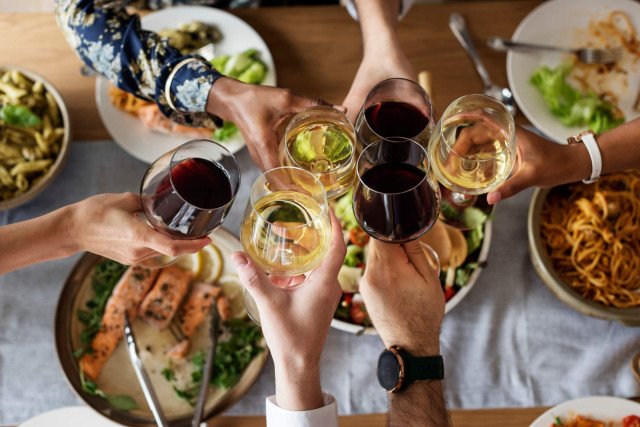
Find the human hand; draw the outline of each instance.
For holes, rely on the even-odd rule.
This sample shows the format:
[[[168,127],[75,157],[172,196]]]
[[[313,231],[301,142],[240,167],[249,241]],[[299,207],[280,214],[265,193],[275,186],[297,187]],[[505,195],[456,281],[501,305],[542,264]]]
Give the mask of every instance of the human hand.
[[[587,178],[590,174],[591,168],[590,158],[586,149],[582,144],[567,145],[555,143],[526,130],[522,128],[516,129],[517,163],[511,176],[500,186],[494,191],[487,194],[487,202],[492,205],[513,196],[523,190],[532,186],[543,187],[549,187],[577,181]]]
[[[291,410],[307,410],[323,406],[320,384],[319,365],[320,357],[334,312],[340,299],[341,291],[337,278],[346,253],[340,223],[331,211],[332,241],[328,254],[321,264],[306,277],[302,275],[290,278],[279,278],[269,277],[244,252],[235,252],[232,257],[242,283],[254,299],[258,307],[264,335],[274,360],[276,375],[276,398],[279,407]]]
[[[222,77],[212,87],[207,103],[207,111],[224,119],[236,123],[246,143],[252,158],[257,163],[261,170],[265,171],[279,166],[278,155],[278,147],[290,118],[295,114],[307,108],[318,105],[331,105],[324,101],[300,96],[295,94],[289,90],[266,86],[245,84],[236,80]]]
[[[187,253],[195,253],[212,241],[207,237],[195,240],[176,239],[157,231],[137,217],[136,213],[142,209],[139,196],[133,193],[123,193],[121,194],[104,194],[91,197],[70,206],[70,213],[68,233],[77,250],[83,250],[98,254],[125,264],[135,264],[149,258],[163,254],[169,256],[176,256]]]
[[[359,288],[364,300],[367,311],[375,327],[386,347],[396,345],[416,356],[439,355],[439,333],[444,314],[445,299],[440,282],[434,270],[429,265],[417,241],[401,245],[386,243],[371,238],[365,273]]]
[[[365,49],[364,55],[350,89],[342,104],[347,110],[347,115],[354,124],[361,107],[368,93],[377,83],[390,78],[404,78],[416,81],[416,74],[411,64],[406,56],[397,43],[390,43],[383,45],[374,45],[368,50]]]

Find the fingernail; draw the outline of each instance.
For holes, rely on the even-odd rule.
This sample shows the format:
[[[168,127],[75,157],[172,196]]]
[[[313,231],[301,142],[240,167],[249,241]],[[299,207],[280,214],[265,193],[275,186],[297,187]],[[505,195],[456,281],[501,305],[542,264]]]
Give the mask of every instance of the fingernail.
[[[235,252],[231,254],[232,263],[233,262],[237,268],[243,267],[248,264],[248,260],[245,254],[241,252]]]
[[[501,197],[500,193],[496,192],[492,192],[487,195],[487,201],[489,205],[493,205],[498,203],[501,199]]]

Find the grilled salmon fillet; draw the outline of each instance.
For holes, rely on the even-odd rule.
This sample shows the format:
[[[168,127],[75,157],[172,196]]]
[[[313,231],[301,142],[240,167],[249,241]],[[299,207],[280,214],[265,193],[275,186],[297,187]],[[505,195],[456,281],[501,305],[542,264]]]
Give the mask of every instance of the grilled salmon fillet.
[[[118,344],[124,333],[124,312],[128,312],[131,319],[135,316],[138,306],[151,288],[158,274],[158,270],[153,270],[140,266],[133,266],[127,269],[115,287],[112,294],[107,302],[99,331],[94,338],[91,347],[93,352],[84,355],[80,361],[80,367],[87,376],[95,380],[99,377],[100,373],[106,362]]]
[[[221,289],[212,285],[203,283],[195,283],[185,302],[177,312],[176,319],[184,335],[188,338],[192,336],[196,333],[199,326],[208,315],[211,306],[215,299],[220,294]]]
[[[145,321],[163,331],[168,326],[176,312],[181,302],[189,289],[189,285],[193,278],[193,274],[174,266],[170,266],[163,269],[158,276],[156,281],[153,287],[146,296],[139,307],[138,314]]]

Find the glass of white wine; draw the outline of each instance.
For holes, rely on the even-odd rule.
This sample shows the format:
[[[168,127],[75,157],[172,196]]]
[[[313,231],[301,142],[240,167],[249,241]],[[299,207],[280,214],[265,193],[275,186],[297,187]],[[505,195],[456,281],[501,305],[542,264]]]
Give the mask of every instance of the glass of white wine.
[[[483,95],[475,94],[460,97],[449,105],[438,122],[430,139],[428,149],[434,174],[442,186],[441,218],[450,225],[463,229],[472,228],[484,222],[493,209],[486,201],[486,194],[494,190],[508,178],[514,166],[516,158],[515,124],[512,116],[504,105],[496,99]]]
[[[344,194],[352,187],[355,177],[355,130],[349,119],[341,112],[329,106],[315,106],[302,111],[292,118],[285,132],[284,140],[280,147],[281,165],[301,168],[314,174],[320,181],[324,187],[329,199],[336,198]]]
[[[331,227],[328,202],[323,185],[315,175],[300,168],[290,167],[280,167],[265,172],[253,184],[241,226],[240,239],[246,253],[270,275],[291,277],[311,271],[318,266],[328,251],[331,241]],[[254,302],[249,294],[245,292],[245,304],[250,317],[259,323],[259,315]],[[278,279],[277,283],[287,281]]]

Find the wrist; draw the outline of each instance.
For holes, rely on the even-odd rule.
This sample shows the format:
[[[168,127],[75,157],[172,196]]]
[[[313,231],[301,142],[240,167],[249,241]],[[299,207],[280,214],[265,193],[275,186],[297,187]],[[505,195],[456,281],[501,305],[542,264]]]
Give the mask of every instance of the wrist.
[[[576,182],[590,177],[592,169],[591,159],[587,149],[582,142],[565,146],[569,156],[560,156],[563,160],[563,167],[568,168],[567,175],[564,180],[566,182]],[[565,160],[569,158],[569,162]]]
[[[212,86],[209,92],[206,105],[206,109],[207,113],[217,116],[227,121],[236,122],[239,101],[242,96],[248,94],[252,90],[251,86],[234,79],[226,77],[220,77]]]
[[[320,371],[318,363],[298,363],[292,364],[291,362],[281,361],[274,359],[275,370],[276,400],[278,406],[284,409],[297,411],[317,409],[324,406],[320,378]]]
[[[67,251],[69,255],[76,252],[86,250],[84,243],[85,234],[81,229],[82,221],[81,217],[82,201],[74,204],[66,206],[54,212],[59,216],[59,235],[56,237],[67,244],[61,249]]]
[[[414,336],[416,337],[398,338],[396,337],[390,340],[384,340],[386,347],[397,346],[403,350],[416,357],[431,356],[435,356],[440,354],[439,338],[423,337]]]

